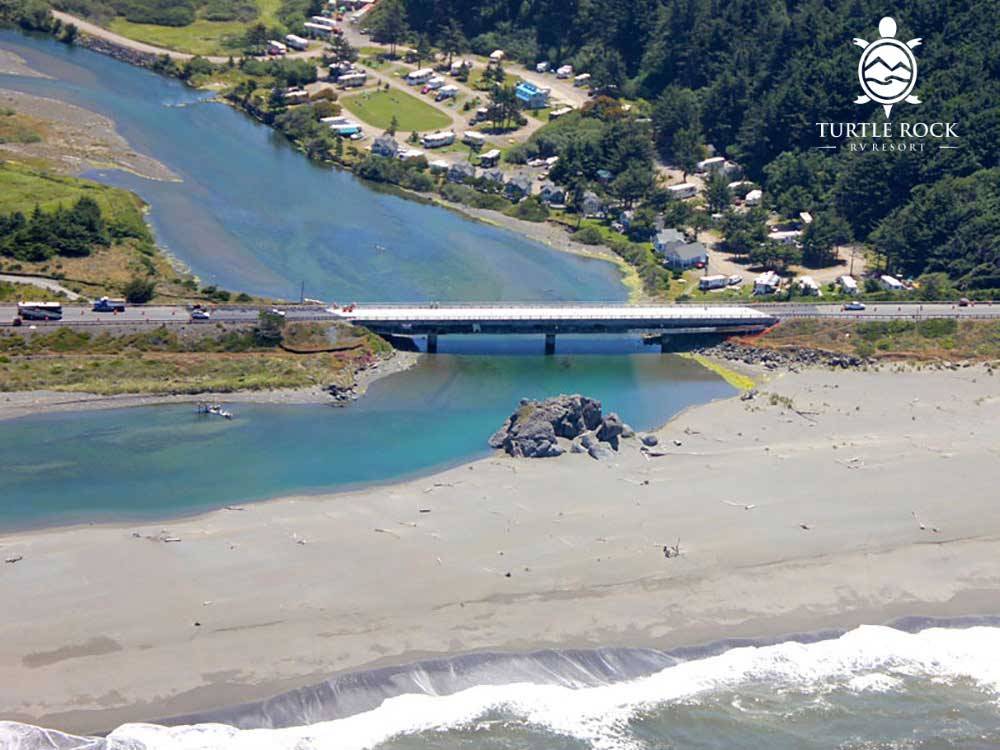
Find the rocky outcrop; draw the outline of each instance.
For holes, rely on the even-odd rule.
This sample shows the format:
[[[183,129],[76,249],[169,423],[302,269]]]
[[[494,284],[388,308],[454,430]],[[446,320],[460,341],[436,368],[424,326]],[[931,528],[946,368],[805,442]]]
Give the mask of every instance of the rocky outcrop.
[[[587,453],[597,459],[613,455],[610,449],[618,449],[620,439],[634,435],[634,431],[615,414],[603,415],[600,401],[578,395],[562,395],[541,401],[522,399],[519,407],[489,440],[490,447],[501,449],[514,457],[551,457],[563,454],[566,449],[559,441],[571,441],[570,450],[575,453]]]
[[[802,366],[815,366],[848,369],[864,367],[873,364],[871,360],[851,354],[844,354],[803,347],[791,347],[779,349],[762,348],[738,344],[731,342],[724,342],[698,351],[702,354],[729,361],[763,366],[768,369]]]

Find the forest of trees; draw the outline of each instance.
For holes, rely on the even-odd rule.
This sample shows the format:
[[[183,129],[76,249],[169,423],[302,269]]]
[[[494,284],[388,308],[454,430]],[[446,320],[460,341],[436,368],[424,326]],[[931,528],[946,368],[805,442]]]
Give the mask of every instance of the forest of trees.
[[[869,0],[529,0],[383,0],[404,12],[400,41],[426,35],[444,50],[460,43],[481,54],[499,48],[528,65],[543,60],[590,72],[601,91],[648,103],[653,142],[661,159],[689,171],[708,143],[744,167],[749,178],[763,185],[770,207],[789,217],[806,210],[824,216],[821,228],[827,237],[848,237],[873,244],[891,267],[908,274],[944,269],[970,286],[996,285],[1000,252],[997,209],[1000,126],[1000,36],[985,18],[996,18],[996,1],[901,0],[891,9],[899,24],[898,39],[923,38],[917,52],[921,105],[899,105],[892,120],[958,122],[959,149],[940,150],[931,142],[921,154],[820,152],[817,121],[883,121],[878,105],[856,106],[858,49],[851,44],[855,37],[874,39],[885,4]],[[575,124],[545,127],[528,150],[583,153],[575,162],[592,165],[608,158],[595,152],[600,125],[578,119]],[[646,174],[637,150],[614,172],[617,178],[626,168],[637,191]],[[813,242],[812,253],[822,258],[826,238]],[[965,200],[944,200],[959,191]]]
[[[111,236],[98,204],[91,198],[81,197],[69,210],[61,206],[50,212],[42,211],[37,205],[29,217],[20,212],[0,216],[0,256],[12,257],[17,260],[32,262],[44,261],[55,256],[78,257],[89,255],[94,245],[108,246]]]

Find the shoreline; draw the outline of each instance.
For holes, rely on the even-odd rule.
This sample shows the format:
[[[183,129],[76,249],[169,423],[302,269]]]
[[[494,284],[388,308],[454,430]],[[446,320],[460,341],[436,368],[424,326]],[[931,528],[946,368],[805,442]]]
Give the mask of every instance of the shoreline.
[[[47,390],[0,392],[0,421],[52,413],[196,403],[208,401],[217,401],[225,403],[284,404],[319,404],[333,406],[339,405],[326,389],[318,386],[267,390],[249,390],[226,392],[206,392],[191,394],[129,394],[105,395],[80,392]],[[419,353],[395,350],[391,358],[377,360],[377,364],[356,373],[354,389],[360,399],[369,386],[381,379],[406,370],[416,365],[419,360]]]
[[[380,187],[391,189],[393,193],[405,199],[437,206],[457,213],[466,219],[506,230],[555,250],[584,258],[606,262],[616,267],[621,276],[620,281],[626,292],[628,302],[642,301],[646,295],[636,269],[605,245],[589,246],[573,241],[570,236],[557,225],[548,221],[536,223],[510,217],[499,211],[480,209],[451,202],[436,193],[425,195],[388,182]],[[128,54],[137,51],[121,47],[106,39],[99,39],[95,46],[78,43],[82,47],[98,54],[104,54],[123,63],[150,70],[147,59]],[[157,168],[162,167],[167,176],[154,176],[116,163],[106,164],[93,164],[92,168],[109,168],[132,172],[144,178],[180,181],[168,168],[153,159],[139,154],[138,158],[151,160]],[[216,96],[215,101],[225,104],[286,138],[284,133],[226,99]],[[317,164],[325,165],[348,172],[358,180],[365,182],[351,166],[339,163],[310,160]],[[180,81],[186,88],[218,94],[212,88],[191,87],[186,81]],[[155,70],[159,74],[177,80],[177,78]],[[81,39],[94,39],[83,32]],[[126,53],[121,55],[113,53],[116,48]],[[50,101],[73,106],[55,99]],[[83,167],[77,173],[89,171]],[[108,120],[113,130],[115,124]],[[310,158],[302,153],[303,158]]]
[[[994,552],[1000,529],[989,499],[994,486],[1000,403],[981,367],[957,372],[881,372],[810,370],[776,373],[750,401],[734,397],[689,409],[657,432],[663,457],[644,457],[632,440],[608,464],[577,455],[531,460],[494,456],[413,481],[324,496],[294,497],[246,506],[244,514],[219,511],[180,521],[38,530],[0,537],[0,552],[24,558],[0,569],[0,580],[19,607],[0,628],[0,664],[18,690],[0,688],[0,710],[5,716],[75,731],[98,731],[123,722],[197,713],[260,699],[342,674],[449,654],[615,646],[670,648],[733,638],[774,636],[881,622],[900,616],[950,616],[1000,613],[1000,570]],[[681,557],[665,559],[659,548],[680,538]],[[182,537],[180,544],[162,544],[156,532]],[[58,613],[71,610],[80,614],[69,623]]]

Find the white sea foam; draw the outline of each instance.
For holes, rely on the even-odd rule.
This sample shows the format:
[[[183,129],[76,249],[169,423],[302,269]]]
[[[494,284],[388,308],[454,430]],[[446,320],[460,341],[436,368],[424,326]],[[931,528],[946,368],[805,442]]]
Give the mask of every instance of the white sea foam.
[[[748,683],[762,683],[775,687],[826,691],[832,684],[855,690],[891,690],[903,677],[921,677],[936,680],[969,679],[987,691],[1000,692],[1000,628],[929,629],[913,634],[881,626],[863,626],[836,639],[807,644],[788,642],[772,646],[736,648],[715,656],[677,664],[647,677],[614,684],[574,689],[559,685],[515,684],[475,687],[445,696],[410,694],[390,698],[375,709],[346,718],[284,729],[239,730],[219,724],[173,727],[144,724],[125,724],[107,737],[112,748],[134,747],[135,740],[151,750],[311,750],[315,749],[364,750],[397,735],[471,724],[491,710],[500,709],[534,725],[590,742],[596,748],[608,750],[632,747],[624,731],[629,720],[650,708],[718,690],[737,690]]]

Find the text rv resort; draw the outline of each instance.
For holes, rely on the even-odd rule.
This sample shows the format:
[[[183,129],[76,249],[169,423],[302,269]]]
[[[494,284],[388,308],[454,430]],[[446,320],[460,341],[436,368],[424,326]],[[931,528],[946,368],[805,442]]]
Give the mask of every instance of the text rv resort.
[[[956,123],[936,122],[893,122],[889,120],[893,107],[900,104],[921,104],[920,98],[913,93],[917,82],[917,61],[913,51],[923,43],[919,37],[905,42],[896,39],[897,25],[892,17],[884,17],[879,24],[879,37],[873,43],[856,37],[852,43],[862,49],[857,69],[858,81],[863,92],[854,102],[859,105],[875,103],[881,106],[885,117],[885,122],[817,122],[821,140],[846,140],[848,150],[858,152],[923,152],[928,142],[936,148],[956,148],[949,141],[958,138]],[[823,145],[820,149],[837,149],[838,145]]]

